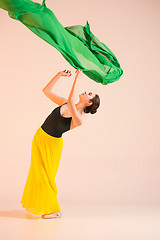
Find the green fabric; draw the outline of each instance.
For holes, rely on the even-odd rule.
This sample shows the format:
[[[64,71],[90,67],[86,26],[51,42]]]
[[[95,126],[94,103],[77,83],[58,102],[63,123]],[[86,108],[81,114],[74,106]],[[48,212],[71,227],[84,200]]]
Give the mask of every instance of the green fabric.
[[[78,25],[63,27],[54,14],[50,9],[46,7],[45,0],[43,0],[42,5],[34,2],[30,0],[0,0],[0,8],[6,10],[11,18],[19,21],[22,23],[33,32],[45,41],[55,47],[72,66],[77,69],[81,69],[83,73],[93,80],[97,82],[105,85],[112,82],[119,80],[123,72],[117,59],[108,47],[103,43],[99,41],[96,37],[90,30],[90,26],[88,20],[85,26]]]

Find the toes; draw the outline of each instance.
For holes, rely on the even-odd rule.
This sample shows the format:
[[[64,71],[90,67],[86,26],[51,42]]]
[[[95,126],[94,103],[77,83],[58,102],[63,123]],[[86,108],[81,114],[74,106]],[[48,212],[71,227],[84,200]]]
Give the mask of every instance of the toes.
[[[54,212],[56,213],[44,214],[43,213],[42,218],[47,219],[52,218],[61,217],[62,215],[62,213],[60,212]]]

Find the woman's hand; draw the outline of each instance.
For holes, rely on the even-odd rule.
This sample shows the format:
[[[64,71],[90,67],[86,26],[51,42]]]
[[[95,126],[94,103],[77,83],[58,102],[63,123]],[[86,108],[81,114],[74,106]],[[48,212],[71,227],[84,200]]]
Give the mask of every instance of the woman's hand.
[[[82,74],[82,70],[80,69],[78,69],[75,71],[76,75],[77,76],[78,76]]]
[[[71,71],[65,69],[64,71],[60,71],[61,76],[65,76],[70,77],[72,75]]]

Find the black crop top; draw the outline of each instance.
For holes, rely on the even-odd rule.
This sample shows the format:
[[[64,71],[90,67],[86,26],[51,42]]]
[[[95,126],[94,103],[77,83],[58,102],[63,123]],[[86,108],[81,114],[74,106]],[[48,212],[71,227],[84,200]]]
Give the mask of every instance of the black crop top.
[[[69,130],[70,130],[70,126],[72,117],[67,118],[62,116],[60,113],[60,107],[65,104],[67,103],[67,102],[63,104],[62,105],[55,108],[45,120],[41,127],[45,132],[54,137],[61,137],[63,133]]]

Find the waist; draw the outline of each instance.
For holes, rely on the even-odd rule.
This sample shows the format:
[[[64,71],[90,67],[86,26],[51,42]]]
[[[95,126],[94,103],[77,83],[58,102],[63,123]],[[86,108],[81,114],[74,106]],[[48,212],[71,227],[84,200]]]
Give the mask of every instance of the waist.
[[[62,134],[57,135],[59,134],[55,135],[57,134],[52,134],[48,132],[44,129],[43,130],[43,126],[40,126],[39,129],[43,135],[47,137],[53,139],[54,138],[58,139],[56,138],[60,138],[61,139],[62,138]]]
[[[48,135],[58,138],[62,137],[62,134],[67,131],[70,130],[70,122],[63,122],[63,120],[57,121],[58,120],[54,120],[47,118],[44,122],[41,126],[41,127]]]

